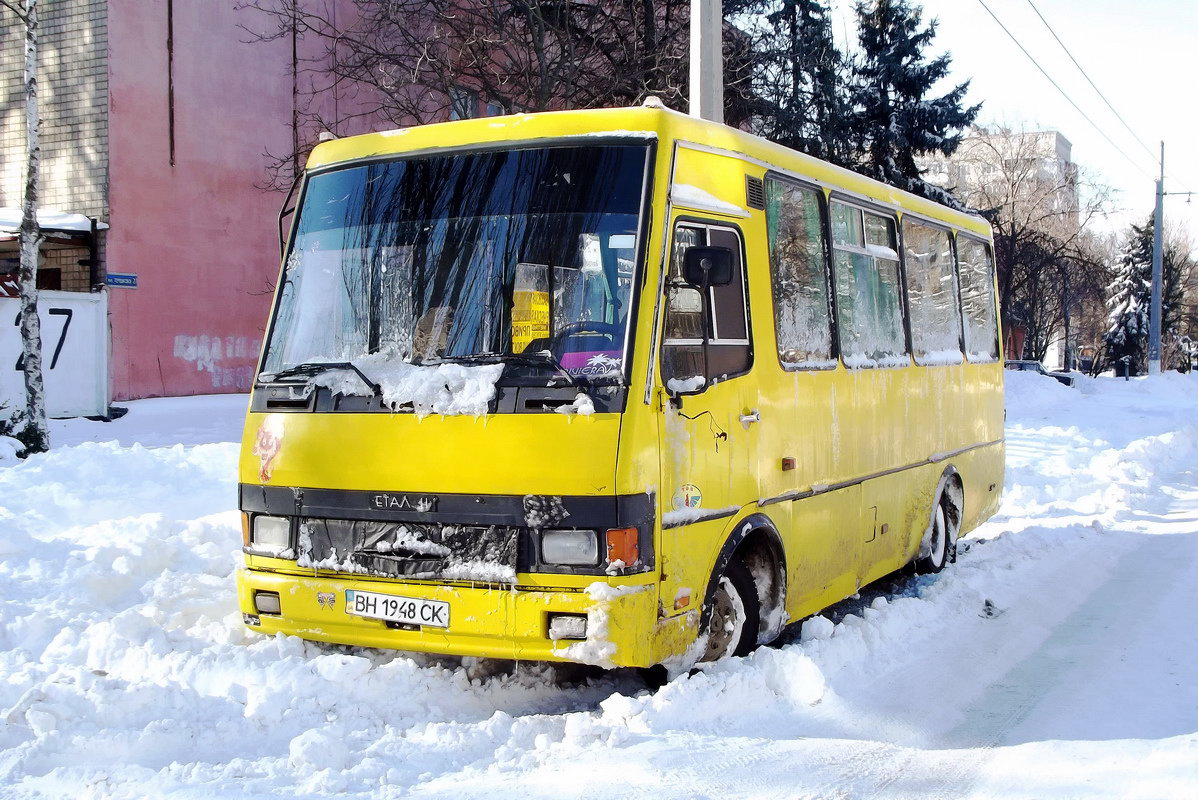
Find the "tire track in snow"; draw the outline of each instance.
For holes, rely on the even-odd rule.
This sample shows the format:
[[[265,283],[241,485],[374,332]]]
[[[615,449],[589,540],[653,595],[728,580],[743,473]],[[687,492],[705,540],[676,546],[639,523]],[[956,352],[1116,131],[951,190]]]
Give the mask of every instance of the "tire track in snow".
[[[1054,623],[1049,636],[1026,657],[1017,662],[964,709],[962,722],[933,740],[932,747],[964,749],[955,766],[935,779],[919,796],[947,800],[974,796],[1000,748],[1043,739],[1094,739],[1103,721],[1064,716],[1102,709],[1104,718],[1139,707],[1142,697],[1126,696],[1129,687],[1122,675],[1102,675],[1102,665],[1116,655],[1119,662],[1142,645],[1138,634],[1166,619],[1180,617],[1179,628],[1198,631],[1198,612],[1191,599],[1191,588],[1198,585],[1198,485],[1192,473],[1182,473],[1175,482],[1161,484],[1152,499],[1171,494],[1178,498],[1161,514],[1149,514],[1135,507],[1125,514],[1134,520],[1108,532],[1143,537],[1121,556],[1105,579],[1089,588],[1082,600],[1063,618]],[[894,773],[863,798],[891,796],[885,791],[923,760],[922,753],[904,753],[894,766]],[[1198,647],[1191,643],[1192,654],[1178,653],[1155,675],[1138,677],[1146,684],[1170,683],[1169,665],[1177,672],[1193,666]],[[1159,738],[1193,732],[1184,722],[1170,730],[1121,729],[1108,731],[1120,738]],[[1198,709],[1198,689],[1190,687],[1188,697],[1179,700],[1185,708]],[[1030,621],[1018,615],[1006,621],[1007,626],[1026,627]],[[1110,700],[1124,692],[1125,708],[1117,709]],[[1062,564],[1061,574],[1066,577],[1071,565]],[[1163,527],[1175,529],[1164,532],[1150,530]],[[1066,696],[1051,703],[1054,694]]]

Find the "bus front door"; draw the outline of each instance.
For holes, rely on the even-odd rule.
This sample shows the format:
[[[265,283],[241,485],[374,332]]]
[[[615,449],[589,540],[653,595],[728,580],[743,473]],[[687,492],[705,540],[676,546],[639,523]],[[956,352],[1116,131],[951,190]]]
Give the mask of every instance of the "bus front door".
[[[760,433],[752,423],[757,395],[749,373],[752,366],[743,242],[736,228],[689,219],[676,221],[665,299],[661,357],[662,380],[666,396],[661,434],[661,475],[666,583],[663,587],[663,600],[677,591],[696,588],[698,569],[707,569],[722,543],[721,537],[730,517],[757,498],[756,442]],[[694,246],[727,248],[733,255],[732,282],[703,291],[682,280],[682,264],[687,248]]]

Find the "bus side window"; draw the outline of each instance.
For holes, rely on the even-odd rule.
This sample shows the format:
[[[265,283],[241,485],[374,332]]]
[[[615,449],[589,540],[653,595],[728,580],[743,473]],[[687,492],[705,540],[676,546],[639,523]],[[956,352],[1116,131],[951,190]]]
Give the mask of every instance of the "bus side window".
[[[692,223],[679,223],[675,231],[674,244],[666,286],[666,307],[662,351],[663,381],[672,392],[695,392],[715,381],[746,372],[750,368],[752,358],[747,315],[741,241],[735,230]],[[733,252],[733,279],[728,285],[712,287],[706,303],[711,309],[710,315],[704,312],[704,299],[700,291],[686,284],[682,277],[682,267],[685,251],[692,246],[726,247]],[[706,372],[703,363],[703,343],[705,335],[708,342]]]
[[[961,363],[961,322],[955,269],[950,234],[946,230],[906,218],[903,222],[903,243],[905,262],[905,274],[912,342],[913,356],[919,365]]]
[[[831,206],[836,307],[840,349],[846,368],[902,366],[910,363],[908,358],[900,297],[897,245],[893,218],[833,200]]]
[[[965,351],[970,362],[995,361],[998,356],[997,331],[993,293],[993,262],[988,244],[966,236],[958,236],[958,250],[961,302],[963,314]]]
[[[831,314],[820,191],[769,178],[766,182],[766,207],[778,356],[783,368],[789,370],[830,368],[837,364],[831,329]]]

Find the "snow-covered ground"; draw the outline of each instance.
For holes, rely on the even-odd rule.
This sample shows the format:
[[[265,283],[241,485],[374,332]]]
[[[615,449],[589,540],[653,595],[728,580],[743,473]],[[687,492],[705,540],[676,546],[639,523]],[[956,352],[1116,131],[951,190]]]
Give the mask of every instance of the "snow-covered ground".
[[[56,450],[0,472],[0,797],[286,797],[342,794],[353,797],[952,798],[1198,798],[1198,414],[1198,378],[1173,375],[1140,381],[1088,380],[1075,390],[1031,373],[1008,373],[1008,478],[1003,513],[965,540],[958,564],[938,577],[893,579],[788,633],[781,645],[713,666],[649,692],[635,675],[611,674],[573,685],[548,668],[524,665],[512,673],[490,665],[339,648],[245,633],[234,603],[231,573],[239,559],[234,467],[243,397],[141,401],[116,423],[57,422]]]

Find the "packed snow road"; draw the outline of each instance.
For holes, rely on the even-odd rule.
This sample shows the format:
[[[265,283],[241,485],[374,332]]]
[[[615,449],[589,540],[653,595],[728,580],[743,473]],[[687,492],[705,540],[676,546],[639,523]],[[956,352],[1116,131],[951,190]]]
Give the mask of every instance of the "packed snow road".
[[[1008,484],[1001,514],[963,541],[958,563],[938,577],[893,577],[792,631],[775,647],[713,666],[649,692],[635,675],[611,674],[574,686],[543,666],[518,669],[267,639],[242,631],[230,575],[239,558],[233,471],[242,401],[235,397],[141,402],[118,423],[61,422],[55,450],[0,473],[0,797],[283,797],[343,794],[360,797],[1181,798],[1198,798],[1198,414],[1198,378],[1168,375],[1145,382],[1088,381],[1074,390],[1030,373],[1008,374]]]

